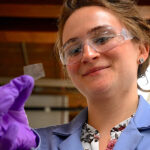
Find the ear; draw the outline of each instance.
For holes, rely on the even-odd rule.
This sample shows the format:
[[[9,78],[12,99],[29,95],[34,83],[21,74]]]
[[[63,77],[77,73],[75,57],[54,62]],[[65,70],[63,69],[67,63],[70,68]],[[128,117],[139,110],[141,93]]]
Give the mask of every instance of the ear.
[[[139,51],[138,60],[138,64],[140,64],[139,60],[142,58],[144,59],[144,63],[149,56],[150,46],[149,44],[145,44],[141,43],[139,45]]]

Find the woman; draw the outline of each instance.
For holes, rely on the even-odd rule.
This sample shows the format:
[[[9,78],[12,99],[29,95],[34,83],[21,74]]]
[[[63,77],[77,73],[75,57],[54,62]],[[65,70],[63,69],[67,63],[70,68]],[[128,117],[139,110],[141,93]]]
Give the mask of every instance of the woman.
[[[10,127],[5,123],[6,134],[1,134],[1,145],[4,146],[3,143],[7,141],[10,145],[8,149],[18,149],[16,148],[27,149],[33,147],[37,150],[100,150],[144,150],[149,150],[150,128],[150,120],[149,116],[150,110],[150,106],[142,97],[137,95],[137,78],[143,76],[149,64],[150,52],[149,53],[150,37],[150,28],[144,19],[142,19],[138,14],[134,2],[130,0],[69,0],[64,3],[59,24],[59,35],[57,43],[57,47],[63,64],[66,69],[69,76],[75,86],[87,99],[88,108],[84,109],[73,121],[68,124],[40,129],[36,129],[35,131],[30,130],[26,121],[17,119],[25,116],[23,109],[23,103],[30,94],[33,84],[32,79],[26,76],[21,77],[12,81],[7,88],[12,86],[19,91],[14,97],[13,106],[9,107],[8,112],[15,111],[19,112],[18,118],[14,120],[10,119]],[[17,126],[18,130],[15,139],[10,138],[10,134]],[[11,127],[12,122],[14,122],[18,125]],[[24,81],[25,77],[29,84],[27,86],[27,81]],[[21,136],[21,132],[24,132],[24,136]],[[22,103],[18,104],[19,99]],[[6,89],[5,85],[2,89]],[[14,101],[17,103],[14,106]]]

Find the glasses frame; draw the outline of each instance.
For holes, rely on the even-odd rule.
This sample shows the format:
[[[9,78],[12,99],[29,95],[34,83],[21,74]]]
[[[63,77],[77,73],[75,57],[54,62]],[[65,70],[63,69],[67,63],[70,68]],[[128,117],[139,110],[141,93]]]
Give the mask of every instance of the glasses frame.
[[[104,53],[114,49],[115,48],[123,44],[125,41],[130,40],[134,38],[128,30],[124,28],[122,28],[120,33],[116,34],[113,38],[118,37],[121,39],[122,38],[121,42],[119,43],[118,41],[118,44],[114,47],[111,49],[104,51],[97,50],[99,51],[95,50],[98,49],[93,46],[91,46],[91,44],[87,42],[86,43],[87,44],[91,47],[94,48],[92,49],[99,53]],[[75,62],[68,64],[66,62],[64,55],[64,50],[63,52],[64,46],[62,46],[61,50],[59,52],[60,59],[63,65],[71,65],[77,63],[81,61],[82,57],[81,57],[80,61]],[[87,37],[81,40],[84,42],[82,42],[83,44],[82,45],[86,44],[85,43],[84,41],[88,38]],[[83,49],[82,52],[83,54]]]

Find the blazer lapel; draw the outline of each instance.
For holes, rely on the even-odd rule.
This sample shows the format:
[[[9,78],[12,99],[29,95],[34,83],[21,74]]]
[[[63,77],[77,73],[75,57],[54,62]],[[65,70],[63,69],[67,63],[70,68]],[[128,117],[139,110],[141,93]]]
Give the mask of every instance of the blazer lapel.
[[[117,142],[115,145],[114,150],[135,150],[138,145],[142,139],[143,137],[138,130],[133,121],[133,119],[132,119],[126,128],[122,133]]]
[[[139,103],[135,116],[133,117],[128,125],[122,133],[117,142],[115,145],[114,150],[135,150],[138,146],[140,142],[143,138],[143,136],[140,132],[144,129],[146,129],[150,128],[150,121],[149,117],[150,111],[150,105],[144,100],[142,96],[140,96]]]
[[[80,134],[81,130],[78,130],[78,131],[72,134],[65,140],[59,145],[59,149],[62,150],[83,150],[82,144],[80,140]]]
[[[136,114],[131,120],[127,127],[124,130],[118,140],[113,150],[135,150],[138,146],[140,142],[143,138],[143,135],[140,133],[142,129],[150,128],[150,119],[148,119],[150,112],[150,105],[140,96],[139,104],[137,109]],[[54,134],[63,135],[61,136],[66,136],[66,139],[60,143],[59,148],[59,150],[83,150],[82,144],[80,140],[81,128],[84,122],[86,121],[87,117],[87,109],[86,109],[78,115],[72,122],[67,125],[61,126],[61,127],[54,130]]]

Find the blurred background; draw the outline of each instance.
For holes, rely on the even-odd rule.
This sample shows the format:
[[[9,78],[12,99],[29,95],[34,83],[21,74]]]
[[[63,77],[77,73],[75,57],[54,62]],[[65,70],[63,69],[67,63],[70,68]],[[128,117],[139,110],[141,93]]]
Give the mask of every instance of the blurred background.
[[[29,120],[30,125],[34,128],[43,127],[45,126],[66,123],[74,118],[78,114],[80,110],[86,107],[86,102],[84,97],[76,90],[72,84],[69,79],[64,76],[64,71],[54,51],[54,44],[56,40],[57,32],[57,21],[60,11],[63,0],[0,0],[0,86],[8,82],[13,78],[20,75],[24,74],[23,67],[28,65],[42,63],[45,73],[45,77],[35,81],[35,86],[33,92],[31,96],[27,102],[25,107]],[[150,23],[150,0],[138,0],[138,9],[140,14]],[[139,81],[143,88],[150,88],[150,84],[147,84],[147,79],[143,79]],[[139,91],[149,102],[150,100],[150,94]],[[150,76],[150,68],[147,75],[148,79]]]

